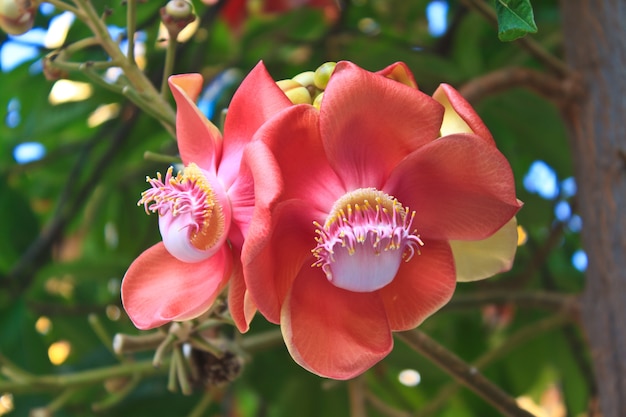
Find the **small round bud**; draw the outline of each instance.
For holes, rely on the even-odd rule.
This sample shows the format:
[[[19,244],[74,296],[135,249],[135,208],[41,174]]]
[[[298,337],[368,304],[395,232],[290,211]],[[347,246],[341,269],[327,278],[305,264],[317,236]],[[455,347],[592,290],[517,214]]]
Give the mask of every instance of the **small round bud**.
[[[318,94],[313,101],[313,103],[312,105],[319,110],[320,110],[324,93],[323,92],[319,94]]]
[[[59,55],[59,51],[53,51],[45,56],[42,60],[43,73],[46,79],[50,81],[55,81],[61,79],[67,79],[69,76],[68,72],[54,65],[54,61]]]
[[[186,19],[193,15],[193,11],[192,7],[190,3],[184,0],[171,0],[166,4],[165,8],[165,12],[170,16],[175,19]]]
[[[29,0],[0,0],[0,29],[9,34],[14,35],[20,35],[30,30],[33,26],[36,13],[36,6]]]
[[[316,87],[322,90],[325,89],[332,74],[335,68],[336,64],[335,62],[326,62],[316,69],[314,76],[314,83]]]
[[[178,35],[185,27],[196,19],[191,3],[185,0],[170,0],[166,5],[160,9],[161,19],[168,31],[171,38],[176,39]]]
[[[294,104],[311,104],[312,100],[311,95],[308,90],[308,89],[292,79],[277,81],[276,83],[278,86],[285,94],[290,100]]]
[[[315,72],[313,71],[307,71],[299,74],[293,77],[292,79],[297,82],[301,85],[305,87],[309,86],[314,85],[314,80]]]

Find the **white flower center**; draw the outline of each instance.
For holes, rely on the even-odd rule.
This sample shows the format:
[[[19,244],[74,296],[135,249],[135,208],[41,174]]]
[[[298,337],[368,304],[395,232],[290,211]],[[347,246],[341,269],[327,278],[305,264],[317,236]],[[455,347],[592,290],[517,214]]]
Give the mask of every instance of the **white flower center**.
[[[403,206],[392,196],[373,188],[362,188],[346,194],[336,201],[323,226],[316,222],[317,246],[312,251],[317,260],[313,265],[321,267],[330,282],[340,288],[356,292],[369,292],[377,290],[389,284],[395,277],[402,261],[409,261],[423,244],[416,230],[411,230],[415,212],[409,214],[409,209]]]

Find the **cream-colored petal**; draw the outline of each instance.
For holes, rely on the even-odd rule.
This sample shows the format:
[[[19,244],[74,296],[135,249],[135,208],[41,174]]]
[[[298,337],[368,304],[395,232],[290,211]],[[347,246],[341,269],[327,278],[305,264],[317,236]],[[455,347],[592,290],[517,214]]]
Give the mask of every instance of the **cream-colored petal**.
[[[443,122],[441,128],[441,135],[444,136],[457,133],[474,133],[470,127],[457,112],[442,88],[439,88],[432,97],[445,107]]]
[[[466,282],[484,279],[492,276],[495,274],[509,270],[512,266],[517,247],[517,219],[514,217],[494,234],[486,239],[478,241],[450,241],[456,268],[458,282]]]

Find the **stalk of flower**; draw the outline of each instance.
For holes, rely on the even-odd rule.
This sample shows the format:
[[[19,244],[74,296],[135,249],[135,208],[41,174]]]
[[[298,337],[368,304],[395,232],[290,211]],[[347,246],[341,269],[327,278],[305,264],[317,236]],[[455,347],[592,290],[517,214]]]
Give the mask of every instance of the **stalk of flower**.
[[[442,86],[433,99],[420,91],[406,65],[397,63],[377,73],[368,72],[347,61],[337,64],[316,105],[293,105],[280,120],[270,120],[257,133],[257,139],[245,152],[256,182],[274,180],[272,191],[257,196],[257,203],[243,255],[246,286],[260,311],[270,322],[279,323],[289,351],[298,364],[321,376],[339,379],[353,378],[386,356],[393,347],[392,332],[413,329],[446,303],[452,295],[457,281],[483,278],[510,267],[517,242],[513,218],[521,205],[516,196],[511,168],[473,109],[450,86]],[[477,248],[481,249],[468,268],[457,260],[467,261],[470,257],[455,253]]]
[[[240,258],[255,203],[254,185],[250,171],[242,162],[243,149],[251,142],[254,134],[264,122],[291,104],[260,63],[251,71],[233,97],[225,122],[224,135],[202,114],[195,103],[202,87],[202,77],[198,74],[170,76],[169,84],[177,105],[176,130],[180,155],[185,168],[175,174],[171,166],[164,176],[146,179],[151,187],[143,193],[138,205],[143,205],[147,213],[158,213],[162,241],[143,252],[130,266],[122,282],[122,302],[131,320],[139,329],[151,329],[172,321],[183,321],[197,317],[209,309],[225,287],[230,283],[228,298],[230,313],[239,329],[245,332],[256,309],[246,291]],[[259,90],[264,93],[257,97]]]

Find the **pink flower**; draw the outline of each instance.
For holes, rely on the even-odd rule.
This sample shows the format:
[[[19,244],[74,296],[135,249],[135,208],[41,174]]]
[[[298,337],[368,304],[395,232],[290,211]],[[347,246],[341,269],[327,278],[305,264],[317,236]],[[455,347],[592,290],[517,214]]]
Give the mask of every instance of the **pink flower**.
[[[254,133],[270,116],[291,104],[275,84],[261,63],[245,79],[233,98],[226,118],[224,136],[200,111],[194,103],[202,88],[202,77],[198,74],[172,76],[169,81],[177,106],[176,130],[180,154],[185,168],[175,176],[171,167],[163,178],[159,173],[156,179],[147,178],[151,188],[144,192],[140,201],[147,211],[158,212],[159,226],[163,240],[145,251],[131,264],[122,282],[122,299],[124,307],[134,324],[141,329],[151,329],[172,321],[180,321],[195,318],[206,311],[230,281],[229,306],[234,320],[241,331],[245,331],[256,309],[247,294],[242,274],[240,255],[254,207],[254,189],[251,175],[246,166],[241,163],[244,147],[250,142]]]
[[[290,354],[301,366],[321,376],[345,380],[363,372],[386,356],[393,347],[392,332],[415,328],[451,298],[457,281],[481,278],[510,267],[517,240],[510,226],[521,204],[516,198],[512,171],[480,119],[465,100],[449,86],[442,86],[433,99],[419,91],[409,70],[402,64],[395,64],[378,73],[370,73],[349,62],[339,62],[324,93],[319,111],[310,105],[293,106],[279,119],[269,120],[257,133],[258,139],[245,151],[257,188],[261,190],[243,253],[245,282],[260,312],[271,322],[279,323]],[[468,261],[463,252],[475,249],[479,255],[476,259],[480,267],[457,265],[457,259]],[[485,254],[485,243],[498,235],[503,250],[496,248],[497,255]]]
[[[339,15],[339,8],[336,0],[263,0],[257,6],[261,14],[282,13],[286,12],[290,10],[306,6],[314,8],[321,9],[324,13],[325,18],[329,21],[333,21],[337,19]],[[240,28],[248,16],[250,11],[254,6],[249,5],[247,0],[227,0],[222,8],[220,13],[229,26],[234,29]],[[210,5],[216,3],[216,0],[203,0],[203,2]]]

